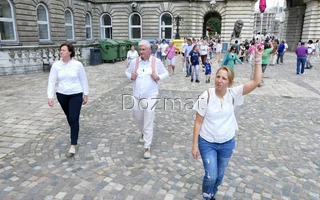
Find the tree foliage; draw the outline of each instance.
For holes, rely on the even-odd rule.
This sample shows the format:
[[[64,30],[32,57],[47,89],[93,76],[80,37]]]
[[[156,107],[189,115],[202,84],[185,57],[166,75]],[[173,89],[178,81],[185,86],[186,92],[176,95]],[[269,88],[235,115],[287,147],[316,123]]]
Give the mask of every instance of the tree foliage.
[[[212,31],[209,31],[210,35],[212,35],[216,33],[217,32],[219,34],[221,34],[221,23],[220,19],[216,18],[212,18],[208,19],[208,20],[206,24],[207,26],[211,27]]]

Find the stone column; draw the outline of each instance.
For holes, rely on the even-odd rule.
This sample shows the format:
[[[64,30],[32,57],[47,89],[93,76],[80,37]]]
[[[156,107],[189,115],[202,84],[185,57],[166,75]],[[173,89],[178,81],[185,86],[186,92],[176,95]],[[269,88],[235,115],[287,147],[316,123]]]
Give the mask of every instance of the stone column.
[[[296,47],[298,42],[301,40],[301,36],[303,27],[303,22],[305,10],[305,6],[299,6],[295,7],[284,9],[285,13],[285,17],[283,31],[283,38],[279,38],[282,40],[286,40],[287,44],[288,44],[289,50],[293,51]]]
[[[303,26],[302,37],[302,41],[304,41],[306,42],[311,39],[312,40],[315,42],[316,39],[320,39],[320,17],[319,19],[320,13],[320,4],[319,0],[304,0],[304,3],[306,3],[306,7],[304,21]]]

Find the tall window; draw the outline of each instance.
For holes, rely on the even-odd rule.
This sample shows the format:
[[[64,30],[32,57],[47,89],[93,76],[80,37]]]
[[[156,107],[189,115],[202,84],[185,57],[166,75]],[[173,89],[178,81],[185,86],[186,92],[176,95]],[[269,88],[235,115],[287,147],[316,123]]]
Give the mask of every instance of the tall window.
[[[142,37],[142,23],[141,16],[137,13],[133,13],[129,18],[129,38],[132,39],[141,39]]]
[[[169,13],[163,13],[160,17],[160,31],[159,38],[170,39],[172,39],[173,33],[173,18],[171,14]]]
[[[66,39],[69,40],[74,40],[74,31],[73,16],[71,10],[67,9],[65,12],[65,19],[66,35]]]
[[[41,41],[50,40],[50,32],[49,21],[47,8],[42,4],[39,4],[37,8],[37,21],[38,25],[39,39]]]
[[[86,23],[86,39],[92,39],[92,18],[90,13],[86,13],[86,19],[85,17]]]
[[[15,29],[15,22],[13,12],[13,7],[9,0],[1,0],[0,3],[0,40],[3,41],[13,41],[17,40]]]
[[[110,15],[109,14],[105,14],[101,16],[101,39],[112,39],[112,20]]]

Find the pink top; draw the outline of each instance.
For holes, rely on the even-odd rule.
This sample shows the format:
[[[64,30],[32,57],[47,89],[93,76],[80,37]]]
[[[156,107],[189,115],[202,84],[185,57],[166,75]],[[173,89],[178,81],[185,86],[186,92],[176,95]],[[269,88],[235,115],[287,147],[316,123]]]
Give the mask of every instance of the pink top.
[[[166,49],[167,55],[168,58],[171,59],[175,56],[175,51],[176,47],[174,46],[170,47],[169,45]]]
[[[254,52],[254,47],[255,49],[254,45],[251,45],[249,49],[249,54],[253,54]]]

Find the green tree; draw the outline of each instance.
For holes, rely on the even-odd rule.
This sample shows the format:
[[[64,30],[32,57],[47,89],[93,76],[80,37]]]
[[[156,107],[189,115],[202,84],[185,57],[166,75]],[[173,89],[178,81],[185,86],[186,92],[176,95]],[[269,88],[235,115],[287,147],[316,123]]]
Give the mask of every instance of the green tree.
[[[209,31],[210,35],[212,35],[216,33],[217,32],[219,34],[221,34],[221,20],[218,18],[211,18],[207,21],[206,25],[210,27],[212,30],[213,31]]]

